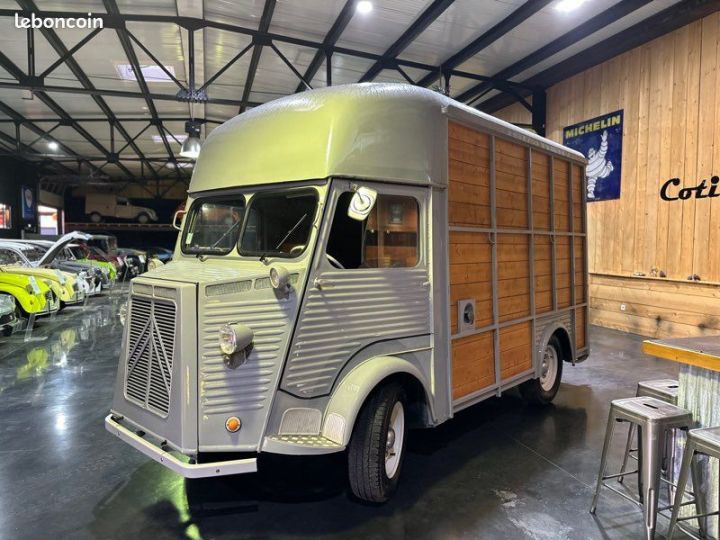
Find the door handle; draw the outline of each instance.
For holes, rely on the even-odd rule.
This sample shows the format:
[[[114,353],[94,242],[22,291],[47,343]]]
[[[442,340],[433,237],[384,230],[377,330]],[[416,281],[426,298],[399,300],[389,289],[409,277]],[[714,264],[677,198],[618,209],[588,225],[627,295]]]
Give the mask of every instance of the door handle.
[[[327,280],[322,279],[318,278],[315,278],[313,283],[315,287],[319,290],[323,290],[335,288],[333,284]]]

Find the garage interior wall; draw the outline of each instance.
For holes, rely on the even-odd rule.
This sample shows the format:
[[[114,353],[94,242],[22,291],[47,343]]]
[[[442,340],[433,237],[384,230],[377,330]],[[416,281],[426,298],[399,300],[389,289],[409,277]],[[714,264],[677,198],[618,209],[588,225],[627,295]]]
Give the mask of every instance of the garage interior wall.
[[[661,200],[660,189],[667,180],[678,177],[682,184],[671,191],[675,196],[681,187],[694,187],[704,179],[709,186],[711,176],[720,174],[720,13],[716,13],[587,70],[550,88],[547,95],[547,137],[562,143],[562,128],[619,109],[624,109],[621,199],[588,203],[588,219],[591,323],[654,337],[717,334],[720,329],[720,197],[667,201]],[[501,118],[518,123],[530,123],[529,113],[518,103],[495,114]],[[651,278],[652,269],[665,272],[667,278]],[[695,273],[701,282],[690,282],[687,278]],[[632,276],[643,272],[644,277]]]
[[[38,176],[36,168],[31,164],[20,161],[10,157],[0,157],[0,204],[11,206],[11,229],[0,228],[0,238],[20,238],[23,230],[31,232],[35,232],[37,222],[36,217],[29,219],[22,219],[21,191],[23,186],[31,187],[35,192],[35,198],[37,202],[37,195]],[[37,216],[37,203],[35,201],[34,210],[35,216]]]

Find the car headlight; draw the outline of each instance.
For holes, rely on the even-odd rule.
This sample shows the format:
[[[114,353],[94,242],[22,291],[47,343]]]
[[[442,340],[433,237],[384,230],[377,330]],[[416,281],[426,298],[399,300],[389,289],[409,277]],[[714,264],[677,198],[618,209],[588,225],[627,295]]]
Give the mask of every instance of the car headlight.
[[[219,343],[221,352],[226,355],[230,355],[237,351],[237,337],[231,325],[225,324],[220,328],[219,335]]]
[[[13,296],[7,295],[0,295],[0,311],[5,312],[14,311],[16,306],[15,300]]]
[[[222,353],[227,356],[243,351],[252,343],[254,336],[252,329],[245,325],[241,324],[224,324],[219,331],[219,345]]]

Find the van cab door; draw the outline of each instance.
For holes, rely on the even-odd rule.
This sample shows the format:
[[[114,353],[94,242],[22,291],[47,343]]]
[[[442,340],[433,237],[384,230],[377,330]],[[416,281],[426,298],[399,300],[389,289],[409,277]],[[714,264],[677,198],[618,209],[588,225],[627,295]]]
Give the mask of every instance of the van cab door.
[[[299,397],[315,397],[329,394],[342,369],[350,363],[371,357],[418,349],[423,350],[419,362],[429,364],[431,353],[432,311],[428,245],[428,188],[357,181],[334,180],[307,287],[282,381],[283,389]],[[348,216],[348,208],[357,186],[367,187],[378,192],[376,203],[366,220],[360,221]],[[429,376],[430,365],[421,368]]]

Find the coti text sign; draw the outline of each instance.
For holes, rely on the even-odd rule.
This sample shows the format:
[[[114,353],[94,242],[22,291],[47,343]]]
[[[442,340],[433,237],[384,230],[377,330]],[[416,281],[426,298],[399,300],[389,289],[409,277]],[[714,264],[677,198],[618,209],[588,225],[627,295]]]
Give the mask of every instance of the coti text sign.
[[[102,18],[98,17],[93,17],[91,12],[87,14],[87,18],[83,17],[41,17],[33,13],[28,17],[21,16],[19,13],[15,13],[15,27],[21,29],[38,29],[42,28],[49,29],[100,29],[104,28],[104,22]]]
[[[681,182],[680,178],[673,178],[666,181],[661,188],[660,193],[661,198],[666,201],[686,200],[693,197],[697,199],[720,197],[720,187],[719,189],[720,179],[718,176],[712,176],[709,181],[704,179],[696,186],[677,189]]]

